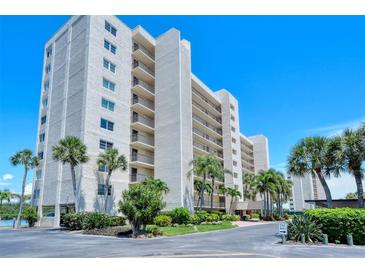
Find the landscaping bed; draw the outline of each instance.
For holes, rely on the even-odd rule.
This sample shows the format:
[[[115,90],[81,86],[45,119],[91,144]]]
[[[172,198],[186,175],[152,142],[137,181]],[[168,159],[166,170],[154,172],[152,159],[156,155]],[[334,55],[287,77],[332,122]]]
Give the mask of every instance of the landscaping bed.
[[[223,221],[223,222],[216,224],[211,224],[189,225],[182,225],[165,227],[161,227],[160,229],[162,233],[162,235],[167,236],[172,236],[188,234],[194,233],[211,231],[222,230],[233,228],[238,226],[228,221]]]
[[[114,227],[109,227],[98,229],[85,230],[84,229],[83,234],[92,235],[109,236],[114,237],[129,237],[132,235],[132,231],[130,226],[116,226]]]

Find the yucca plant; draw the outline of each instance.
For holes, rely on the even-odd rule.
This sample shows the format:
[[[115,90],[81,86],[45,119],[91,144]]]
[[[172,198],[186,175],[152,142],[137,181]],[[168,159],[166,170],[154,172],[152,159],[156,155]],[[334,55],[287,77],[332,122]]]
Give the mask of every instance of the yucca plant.
[[[301,239],[301,235],[304,234],[305,240],[305,242],[309,242],[312,243],[314,242],[322,239],[322,232],[319,225],[311,218],[313,217],[303,214],[305,215],[295,215],[293,219],[291,221],[287,221],[288,225],[288,238],[296,241],[300,241]]]

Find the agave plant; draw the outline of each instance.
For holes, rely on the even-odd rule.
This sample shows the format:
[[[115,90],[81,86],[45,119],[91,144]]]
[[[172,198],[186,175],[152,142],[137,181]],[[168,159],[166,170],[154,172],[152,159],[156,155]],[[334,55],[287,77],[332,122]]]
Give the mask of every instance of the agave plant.
[[[308,242],[312,243],[315,241],[321,240],[322,238],[322,232],[319,225],[309,216],[304,214],[305,215],[295,215],[293,219],[291,221],[287,221],[288,225],[288,238],[296,241],[300,241],[301,240],[301,236],[303,233],[305,237],[305,241]]]

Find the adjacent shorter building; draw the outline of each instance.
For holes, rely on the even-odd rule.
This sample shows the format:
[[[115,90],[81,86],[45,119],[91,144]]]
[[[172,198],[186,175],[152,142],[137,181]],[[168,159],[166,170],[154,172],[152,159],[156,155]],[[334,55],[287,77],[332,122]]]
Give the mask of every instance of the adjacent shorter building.
[[[37,150],[41,162],[35,173],[33,185],[33,201],[42,217],[56,216],[52,219],[43,218],[44,222],[50,221],[57,225],[61,213],[73,206],[74,200],[69,167],[52,159],[52,147],[66,136],[77,136],[87,145],[90,161],[77,168],[78,199],[81,210],[91,211],[104,209],[104,195],[110,195],[108,210],[111,214],[117,214],[117,204],[123,190],[149,176],[153,176],[166,182],[170,190],[166,196],[167,209],[183,207],[193,210],[196,205],[193,184],[195,176],[188,176],[193,158],[213,152],[233,174],[226,174],[224,180],[216,182],[216,190],[222,185],[236,188],[242,192],[242,175],[246,172],[256,173],[269,167],[268,144],[267,138],[262,135],[247,138],[240,131],[238,100],[225,89],[214,92],[191,72],[191,50],[189,41],[181,39],[179,30],[171,29],[155,38],[145,31],[141,26],[131,29],[114,16],[74,16],[45,44],[44,62],[39,116]],[[111,147],[117,148],[128,159],[128,171],[114,171],[110,190],[105,190],[104,183],[106,175],[105,168],[97,168],[96,161],[98,154]],[[215,210],[224,210],[230,202],[227,198],[215,191],[213,205]],[[235,204],[236,209],[244,210],[250,208],[249,202],[241,200]]]

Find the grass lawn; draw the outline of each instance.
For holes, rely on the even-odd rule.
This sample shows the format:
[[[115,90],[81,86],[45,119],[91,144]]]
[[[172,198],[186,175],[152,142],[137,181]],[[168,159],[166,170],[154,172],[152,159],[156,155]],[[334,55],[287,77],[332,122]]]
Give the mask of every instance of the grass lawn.
[[[183,225],[182,225],[175,227],[161,227],[160,229],[163,233],[164,236],[173,236],[187,234],[200,232],[204,232],[218,230],[222,230],[236,227],[236,225],[234,225],[230,222],[226,221],[221,224],[215,225],[210,224],[202,225],[196,225],[196,230],[194,230],[194,227],[190,227]]]

